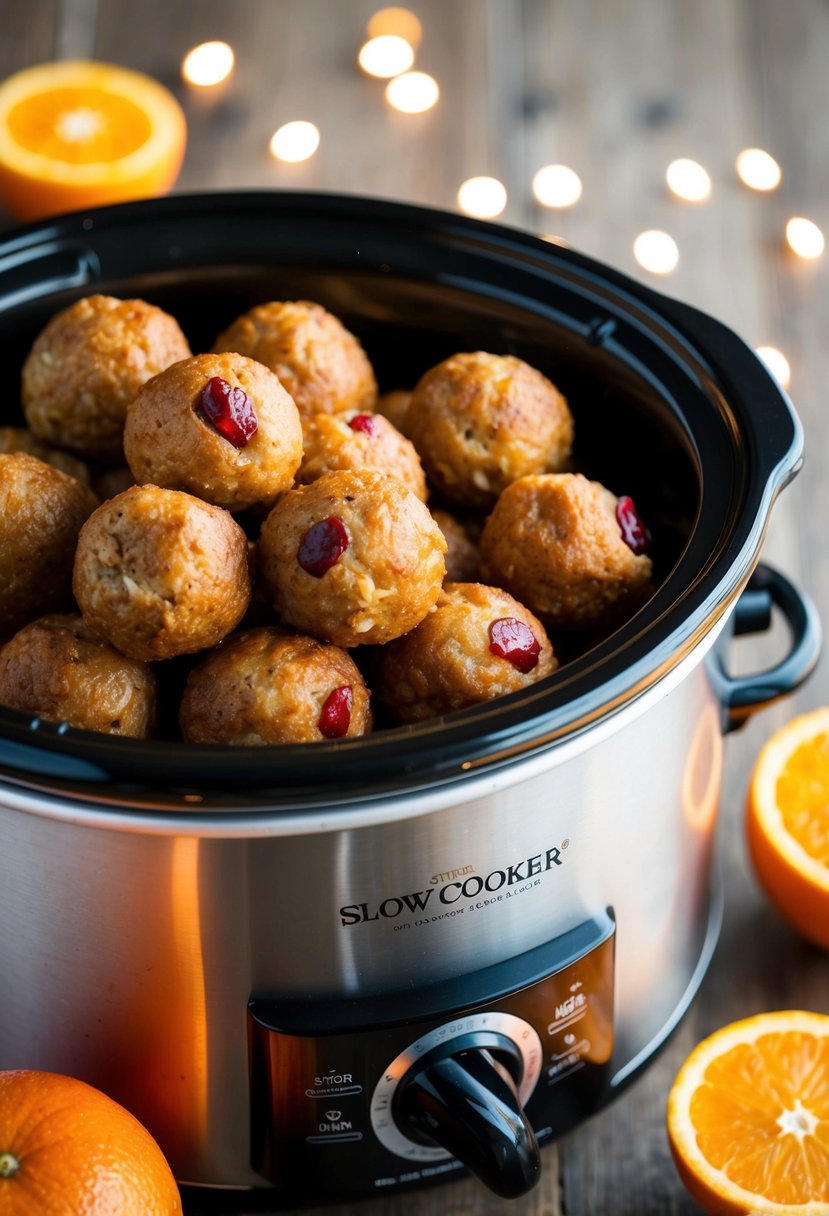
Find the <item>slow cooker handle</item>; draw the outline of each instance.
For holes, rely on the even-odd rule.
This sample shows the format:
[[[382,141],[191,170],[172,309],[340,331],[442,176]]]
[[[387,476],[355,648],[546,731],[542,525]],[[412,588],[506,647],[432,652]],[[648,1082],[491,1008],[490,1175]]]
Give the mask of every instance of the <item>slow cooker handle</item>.
[[[772,604],[782,612],[791,633],[791,648],[784,658],[769,668],[754,674],[735,676],[729,673],[725,660],[725,644],[716,645],[710,657],[709,674],[722,706],[722,725],[724,733],[741,727],[752,714],[796,690],[810,674],[820,656],[822,629],[816,609],[810,598],[773,567],[761,564],[756,569],[736,606],[734,614],[734,634],[757,632],[769,627]]]

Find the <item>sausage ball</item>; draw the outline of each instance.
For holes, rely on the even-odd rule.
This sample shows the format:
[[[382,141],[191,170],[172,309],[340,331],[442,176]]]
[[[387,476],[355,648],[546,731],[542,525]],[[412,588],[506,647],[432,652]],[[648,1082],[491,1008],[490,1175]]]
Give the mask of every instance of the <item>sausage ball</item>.
[[[0,704],[54,721],[64,721],[80,729],[135,738],[151,738],[156,718],[156,685],[152,671],[146,664],[128,658],[92,632],[79,614],[45,616],[23,628],[0,651]]]
[[[91,483],[90,472],[86,464],[71,454],[52,447],[40,440],[27,428],[7,426],[0,428],[0,453],[24,452],[36,457],[87,485]]]
[[[446,541],[423,503],[395,477],[363,470],[329,472],[309,485],[287,492],[271,511],[264,523],[259,543],[259,567],[275,607],[284,621],[297,629],[346,647],[364,643],[384,643],[411,630],[425,617],[438,598],[445,570]]]
[[[73,580],[74,593],[88,625],[129,657],[146,661],[164,659],[212,647],[237,625],[249,604],[251,589],[246,536],[228,512],[181,492],[146,485],[132,487],[98,507],[79,533]]]
[[[472,507],[490,508],[504,488],[522,475],[563,470],[569,457],[573,434],[573,421],[565,399],[545,376],[516,357],[476,352],[455,354],[424,374],[414,389],[407,419],[407,431],[419,453],[428,477],[450,500]]]
[[[371,728],[370,694],[356,665],[344,649],[274,627],[262,627],[233,635],[201,661],[188,678],[180,710],[180,723],[184,739],[190,742],[247,746],[310,742],[363,735]]]
[[[79,481],[31,455],[21,452],[0,455],[0,639],[6,638],[38,616],[70,605],[73,561],[79,530],[99,503],[92,491]]]
[[[446,583],[435,608],[413,631],[382,648],[378,694],[401,722],[412,723],[469,706],[525,688],[553,672],[558,665],[543,625],[531,612],[502,589],[475,583]]]
[[[295,404],[276,376],[263,365],[237,353],[200,355],[180,361],[151,379],[139,390],[127,413],[123,450],[136,481],[181,490],[234,512],[258,504],[272,505],[278,494],[291,487],[302,456],[302,428]]]
[[[434,509],[431,514],[438,525],[446,540],[448,548],[445,556],[446,572],[446,581],[462,583],[477,581],[480,563],[480,555],[477,545],[472,541],[462,523],[453,514],[441,509]]]
[[[379,396],[375,407],[376,411],[384,415],[396,428],[402,434],[408,438],[409,434],[407,421],[411,403],[412,393],[408,390],[391,390]]]
[[[304,453],[298,477],[299,483],[308,484],[327,472],[344,469],[366,469],[394,475],[424,502],[427,496],[426,482],[420,460],[414,447],[382,414],[347,411],[336,415],[317,414],[303,425]]]
[[[551,628],[574,629],[601,627],[616,623],[624,613],[636,607],[651,586],[652,562],[645,552],[650,538],[629,498],[617,499],[609,490],[579,474],[550,474],[522,477],[504,491],[486,523],[481,540],[482,574],[487,580],[507,589],[546,621]]]
[[[29,427],[39,438],[84,455],[113,460],[121,459],[123,428],[128,406],[143,383],[170,365],[190,355],[190,348],[176,321],[160,309],[141,300],[124,300],[95,294],[54,315],[36,340],[22,370],[23,407]]]
[[[318,413],[336,413],[347,409],[372,410],[377,400],[377,387],[373,369],[359,342],[338,319],[317,303],[305,301],[263,303],[237,319],[217,338],[213,348],[215,352],[232,351],[253,358],[273,371],[292,397],[304,419]]]

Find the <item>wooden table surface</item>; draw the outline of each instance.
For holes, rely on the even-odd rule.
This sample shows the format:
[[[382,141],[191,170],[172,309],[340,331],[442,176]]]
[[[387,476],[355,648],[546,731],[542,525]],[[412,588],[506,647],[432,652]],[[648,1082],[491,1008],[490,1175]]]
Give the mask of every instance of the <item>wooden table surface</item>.
[[[411,5],[424,23],[418,65],[440,81],[441,103],[429,114],[405,117],[388,109],[381,84],[360,74],[355,60],[373,0],[140,0],[4,0],[0,12],[0,76],[48,58],[95,57],[142,69],[171,86],[185,104],[190,142],[178,190],[260,186],[339,190],[454,207],[457,188],[466,177],[487,173],[503,180],[510,195],[504,222],[565,238],[579,249],[718,316],[755,345],[770,343],[784,349],[792,365],[791,394],[805,425],[808,452],[803,472],[775,509],[764,554],[808,589],[829,621],[829,340],[829,253],[818,264],[799,262],[781,244],[789,215],[807,214],[829,231],[829,126],[826,122],[829,52],[829,4],[824,0],[418,0]],[[668,1047],[618,1103],[543,1152],[543,1180],[533,1193],[512,1206],[518,1216],[678,1216],[698,1212],[673,1170],[663,1126],[666,1095],[681,1061],[699,1038],[732,1019],[775,1007],[829,1011],[829,961],[787,929],[765,903],[748,869],[740,819],[750,764],[763,739],[791,714],[829,701],[826,659],[797,698],[763,713],[728,741],[718,849],[728,899],[720,947],[697,1000]],[[432,1209],[493,1216],[504,1204],[470,1180],[446,1188],[325,1210],[423,1216]],[[189,46],[209,38],[225,38],[237,51],[236,71],[225,87],[200,95],[180,83],[180,60]],[[536,168],[553,161],[573,165],[584,181],[583,200],[570,211],[548,211],[533,202],[530,186]],[[323,133],[319,152],[305,164],[280,166],[267,151],[275,127],[294,118],[312,119]],[[697,207],[670,199],[664,185],[665,166],[678,155],[696,158],[708,168],[714,185],[711,202]],[[770,196],[751,193],[739,184],[733,169],[736,152],[747,145],[768,148],[783,165],[783,186]],[[638,231],[668,229],[680,247],[680,264],[674,275],[659,279],[636,267],[631,246]],[[770,639],[740,641],[734,665],[753,671],[786,645],[773,630]],[[209,1210],[197,1193],[186,1200],[190,1216]]]

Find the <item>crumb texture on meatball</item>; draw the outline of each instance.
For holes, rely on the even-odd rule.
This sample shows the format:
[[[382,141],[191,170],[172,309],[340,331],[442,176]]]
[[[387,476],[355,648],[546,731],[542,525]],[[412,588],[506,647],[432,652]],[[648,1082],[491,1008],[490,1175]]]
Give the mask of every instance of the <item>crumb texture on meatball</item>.
[[[616,514],[617,498],[602,485],[579,474],[548,474],[522,477],[505,490],[488,519],[481,538],[482,575],[489,581],[505,588],[544,619],[551,628],[578,629],[607,627],[642,601],[651,586],[652,564],[646,553],[637,554],[625,543]]]
[[[83,455],[116,460],[122,457],[122,437],[127,408],[144,382],[168,366],[190,355],[190,348],[176,320],[158,307],[137,299],[124,300],[102,295],[92,295],[55,314],[37,338],[24,364],[22,375],[23,407],[29,427],[40,439]]]
[[[154,674],[146,664],[127,658],[92,631],[78,613],[46,615],[21,629],[0,651],[0,704],[54,721],[65,721],[76,728],[119,736],[147,738],[152,737],[156,719],[156,686]]]
[[[528,474],[563,470],[568,460],[573,437],[573,421],[565,398],[543,374],[515,356],[470,352],[453,355],[425,373],[414,388],[406,419],[407,431],[419,453],[429,479],[450,500],[470,507],[489,508],[510,482]]]
[[[446,583],[435,608],[412,632],[382,648],[378,696],[402,722],[415,722],[490,700],[525,688],[552,673],[558,665],[543,625],[531,612],[502,589],[475,583]]]
[[[426,480],[419,457],[413,445],[382,414],[353,411],[346,411],[335,415],[317,414],[303,425],[304,452],[298,478],[300,484],[308,484],[327,472],[352,469],[365,469],[394,475],[424,502],[427,497]]]
[[[384,643],[413,629],[436,603],[445,572],[446,541],[424,504],[395,477],[363,470],[329,472],[310,484],[288,492],[273,508],[263,526],[259,543],[259,565],[273,604],[283,620],[296,629],[346,647],[370,643]]]
[[[71,605],[71,584],[74,553],[79,530],[98,504],[98,500],[87,486],[49,464],[24,452],[0,454],[0,642],[36,617]]]
[[[345,328],[341,321],[318,303],[302,300],[269,302],[255,307],[237,319],[217,337],[213,347],[214,352],[231,351],[253,358],[273,371],[292,397],[303,417],[352,409],[373,409],[377,399],[377,385],[372,367],[358,339]]]
[[[256,360],[233,353],[199,355],[178,362],[142,385],[128,410],[124,436],[124,452],[137,483],[150,483],[187,492],[233,512],[259,504],[270,506],[279,494],[291,487],[303,454],[302,431],[299,415],[293,400],[275,375]],[[228,387],[221,392],[232,401],[227,412],[241,417],[252,434],[231,441],[206,417],[203,398],[215,379]]]
[[[152,486],[135,486],[103,504],[89,519],[79,534],[72,587],[87,624],[128,657],[150,661],[198,651],[216,644],[239,623],[249,604],[251,589],[247,542],[244,532],[228,512],[184,493]]]
[[[179,715],[183,737],[190,742],[245,746],[315,742],[364,734],[371,729],[370,695],[359,669],[344,649],[273,626],[248,630],[229,637],[201,661],[188,678]]]

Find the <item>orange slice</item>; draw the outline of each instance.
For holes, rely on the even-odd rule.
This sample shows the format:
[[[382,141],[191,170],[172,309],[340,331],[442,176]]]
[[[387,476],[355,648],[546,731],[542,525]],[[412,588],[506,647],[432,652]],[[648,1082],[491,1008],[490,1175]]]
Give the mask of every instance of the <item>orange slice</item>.
[[[60,212],[156,195],[171,188],[182,163],[186,139],[184,113],[171,93],[148,76],[120,67],[83,60],[43,64],[17,73],[0,84],[0,201],[18,219],[31,220]]]
[[[806,1011],[767,1012],[727,1026],[703,1041],[685,1061],[670,1092],[667,1115],[669,1141],[681,1177],[694,1199],[715,1216],[826,1216],[829,1211],[829,1016]]]
[[[772,902],[792,926],[813,942],[829,950],[829,708],[821,708],[792,720],[772,736],[761,750],[750,783],[746,821],[749,850],[759,880]]]

